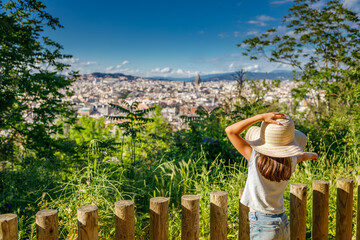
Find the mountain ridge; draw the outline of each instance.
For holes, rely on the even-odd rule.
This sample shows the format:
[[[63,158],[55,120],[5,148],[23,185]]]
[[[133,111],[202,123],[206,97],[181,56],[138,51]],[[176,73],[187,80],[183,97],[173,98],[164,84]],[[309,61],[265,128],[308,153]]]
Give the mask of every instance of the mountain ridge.
[[[280,70],[282,71],[264,72],[245,72],[245,78],[250,79],[259,79],[280,80],[289,80],[293,79],[293,71]],[[233,77],[236,75],[236,72],[228,72],[230,73],[209,74],[200,76],[202,82],[214,81],[231,80],[237,80]],[[121,73],[107,73],[96,72],[89,74],[95,77],[111,77],[115,78],[120,77],[126,77],[131,80],[136,80],[137,76],[128,75]],[[158,80],[169,81],[184,81],[189,82],[194,81],[195,77],[196,76],[192,77],[183,78],[165,77],[146,77],[146,79]]]

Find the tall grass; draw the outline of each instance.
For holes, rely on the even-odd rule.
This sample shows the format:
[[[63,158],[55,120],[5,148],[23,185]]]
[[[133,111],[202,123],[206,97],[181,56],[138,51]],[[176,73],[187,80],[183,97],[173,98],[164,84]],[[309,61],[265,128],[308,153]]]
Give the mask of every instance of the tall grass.
[[[228,239],[237,239],[238,219],[238,195],[239,189],[245,186],[247,175],[247,161],[232,163],[219,158],[208,159],[203,151],[197,154],[192,154],[187,157],[183,156],[179,159],[169,159],[165,156],[153,161],[138,161],[129,165],[108,161],[89,161],[89,165],[80,170],[73,172],[66,178],[58,178],[54,177],[52,183],[36,191],[37,199],[34,204],[29,202],[26,208],[18,210],[20,234],[22,239],[35,239],[35,214],[38,210],[51,208],[59,210],[59,229],[60,239],[77,239],[77,229],[76,212],[78,207],[84,205],[96,205],[99,209],[99,239],[114,239],[115,232],[114,205],[117,200],[128,199],[135,201],[136,227],[136,239],[149,239],[149,201],[151,197],[162,196],[169,198],[169,239],[180,239],[181,231],[181,196],[187,194],[195,194],[200,196],[200,239],[208,239],[210,230],[210,191],[220,190],[228,192]],[[311,151],[314,146],[320,144],[319,161],[310,161],[299,164],[290,181],[304,183],[308,185],[307,206],[307,238],[310,238],[312,202],[311,186],[313,180],[326,180],[330,182],[329,231],[329,239],[335,239],[336,221],[336,178],[348,178],[352,179],[359,174],[360,154],[356,151],[350,151],[329,158],[327,153],[329,149],[320,143],[309,141],[307,150]],[[289,214],[290,197],[289,185],[284,196],[284,200],[287,214]],[[354,197],[354,209],[356,208],[356,202]],[[356,218],[354,210],[353,224]],[[43,172],[42,182],[45,182]],[[354,194],[358,193],[356,188]],[[23,193],[27,192],[23,189]]]

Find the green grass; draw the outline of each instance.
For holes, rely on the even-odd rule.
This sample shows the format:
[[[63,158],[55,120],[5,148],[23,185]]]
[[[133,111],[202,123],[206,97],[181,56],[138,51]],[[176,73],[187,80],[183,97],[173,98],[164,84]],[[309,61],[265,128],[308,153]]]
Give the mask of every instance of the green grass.
[[[194,194],[200,196],[200,239],[209,239],[210,223],[210,192],[219,190],[226,191],[228,195],[228,239],[237,239],[239,189],[245,186],[247,174],[246,165],[238,163],[233,164],[221,159],[206,159],[204,152],[187,159],[177,160],[169,160],[164,157],[152,162],[138,162],[134,165],[122,165],[112,162],[98,163],[96,167],[91,165],[73,173],[66,178],[62,178],[53,176],[54,181],[29,195],[24,204],[18,203],[15,211],[19,216],[19,232],[22,239],[35,239],[35,212],[44,209],[57,209],[59,213],[59,239],[77,239],[77,230],[76,211],[79,206],[88,205],[97,205],[99,210],[99,239],[114,239],[115,232],[114,205],[117,200],[130,199],[135,202],[136,227],[136,239],[149,239],[149,201],[151,197],[162,196],[169,198],[169,239],[179,239],[181,234],[181,196],[187,194]],[[307,238],[311,238],[312,180],[328,180],[330,184],[329,217],[329,239],[335,239],[336,221],[336,179],[343,178],[355,179],[359,172],[360,155],[355,151],[328,159],[326,153],[326,149],[323,149],[318,162],[307,162],[299,164],[291,179],[284,196],[286,211],[289,216],[290,184],[296,182],[307,184]],[[356,203],[357,190],[354,186],[353,235],[355,237]],[[17,194],[24,194],[27,189],[23,189]],[[41,185],[47,180],[42,178]],[[34,202],[29,201],[34,198]]]

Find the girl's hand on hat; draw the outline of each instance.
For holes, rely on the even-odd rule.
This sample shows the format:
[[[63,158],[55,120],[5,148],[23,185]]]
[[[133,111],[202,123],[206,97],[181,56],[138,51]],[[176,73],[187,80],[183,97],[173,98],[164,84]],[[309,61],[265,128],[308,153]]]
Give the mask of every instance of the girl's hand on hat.
[[[271,113],[266,113],[262,114],[262,118],[265,123],[270,123],[274,124],[281,125],[281,123],[276,121],[276,119],[286,119],[286,115],[282,113],[274,112],[269,112]]]

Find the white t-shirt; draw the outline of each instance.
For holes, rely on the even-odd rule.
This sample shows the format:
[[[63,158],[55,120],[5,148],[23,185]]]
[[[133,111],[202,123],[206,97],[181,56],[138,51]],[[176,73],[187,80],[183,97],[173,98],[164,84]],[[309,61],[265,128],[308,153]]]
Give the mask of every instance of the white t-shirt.
[[[248,163],[248,176],[243,194],[241,199],[241,203],[246,206],[256,211],[272,214],[279,214],[284,212],[285,210],[283,199],[283,195],[287,186],[288,181],[282,181],[278,182],[269,180],[263,177],[259,171],[257,166],[257,162],[260,155],[253,149],[250,159]],[[291,157],[291,167],[292,173],[295,171],[297,160],[296,156]]]

